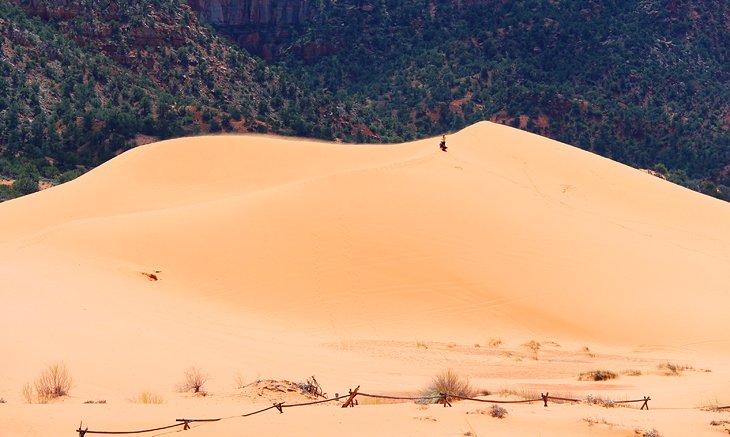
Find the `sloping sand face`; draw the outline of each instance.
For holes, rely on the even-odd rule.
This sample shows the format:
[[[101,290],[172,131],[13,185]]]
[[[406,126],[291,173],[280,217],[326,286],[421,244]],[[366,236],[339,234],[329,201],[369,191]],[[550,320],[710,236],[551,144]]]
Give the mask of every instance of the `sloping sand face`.
[[[515,346],[533,339],[627,351],[654,351],[683,358],[725,356],[730,349],[725,313],[730,299],[730,205],[684,189],[638,171],[560,143],[485,121],[448,137],[449,152],[440,152],[436,139],[386,146],[356,146],[257,136],[218,136],[172,140],[135,148],[70,183],[0,205],[0,335],[3,353],[0,395],[19,403],[19,388],[49,362],[64,360],[76,375],[78,395],[123,400],[147,386],[169,390],[188,366],[198,364],[220,378],[210,383],[224,391],[236,372],[305,379],[310,374],[324,375],[335,385],[365,379],[374,388],[415,387],[440,367],[449,366],[448,352],[421,362],[391,358],[400,354],[353,353],[365,340],[413,346],[418,342],[478,344],[495,337]]]

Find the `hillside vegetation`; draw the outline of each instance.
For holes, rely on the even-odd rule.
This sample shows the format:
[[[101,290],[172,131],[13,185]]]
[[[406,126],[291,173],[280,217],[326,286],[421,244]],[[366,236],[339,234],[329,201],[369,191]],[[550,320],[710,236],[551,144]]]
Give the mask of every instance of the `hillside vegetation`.
[[[182,2],[170,0],[103,2],[84,0],[63,1],[0,2],[0,130],[0,179],[16,183],[0,185],[0,200],[37,191],[39,180],[52,184],[66,181],[135,145],[160,139],[201,133],[259,131],[333,138],[350,125],[344,108],[335,116],[333,103],[314,95],[306,93],[294,82],[279,74],[200,23],[196,15]]]
[[[0,95],[0,178],[15,183],[0,186],[0,200],[37,190],[39,180],[52,184],[65,181],[133,146],[158,139],[202,133],[259,131],[356,142],[396,142],[453,131],[483,119],[509,124],[589,150],[719,198],[730,199],[730,5],[721,1],[636,0],[623,2],[594,0],[590,2],[543,0],[505,2],[492,0],[449,1],[405,0],[300,2],[304,12],[297,22],[284,25],[250,21],[226,38],[219,32],[233,32],[231,26],[213,29],[183,0],[102,1],[82,0],[0,0],[0,89],[8,90]],[[276,44],[266,47],[270,64],[251,56],[233,42],[276,40]],[[222,8],[237,6],[233,2],[220,2]]]
[[[325,0],[320,17],[292,38],[298,46],[324,40],[337,47],[335,53],[310,63],[284,53],[280,62],[312,88],[323,88],[370,105],[383,127],[373,131],[380,137],[395,141],[454,130],[483,119],[502,122],[569,143],[635,167],[652,169],[676,182],[728,200],[730,196],[730,32],[730,5],[720,1],[562,1],[540,0],[507,2],[483,0],[468,1],[382,0],[365,6]]]

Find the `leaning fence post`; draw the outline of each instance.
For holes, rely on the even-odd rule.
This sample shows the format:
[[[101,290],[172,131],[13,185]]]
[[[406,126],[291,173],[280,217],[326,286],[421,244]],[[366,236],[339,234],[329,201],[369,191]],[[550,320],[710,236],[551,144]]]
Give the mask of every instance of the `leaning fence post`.
[[[81,421],[79,427],[78,431],[79,433],[79,437],[85,437],[86,432],[88,431],[88,427],[87,427],[84,429],[81,428],[83,423],[83,421]]]
[[[547,392],[544,394],[541,393],[541,396],[544,403],[544,407],[547,407],[548,405],[549,392]]]
[[[649,409],[648,405],[648,401],[651,400],[649,396],[644,396],[643,398],[644,402],[641,407],[640,410],[646,409],[647,410]]]
[[[283,403],[274,403],[274,405],[280,413],[280,414],[284,412],[283,411],[282,407]]]
[[[439,393],[439,394],[441,397],[440,401],[443,401],[443,406],[446,407],[452,407],[452,406],[448,398],[448,394],[446,393]]]
[[[357,395],[358,389],[359,391],[360,386],[358,385],[354,391],[350,389],[349,394],[349,396],[345,403],[341,406],[343,407],[341,408],[354,407],[354,399]]]

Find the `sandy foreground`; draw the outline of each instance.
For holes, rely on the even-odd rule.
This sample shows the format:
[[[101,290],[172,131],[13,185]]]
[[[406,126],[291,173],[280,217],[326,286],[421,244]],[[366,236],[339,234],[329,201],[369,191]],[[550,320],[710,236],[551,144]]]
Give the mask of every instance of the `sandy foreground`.
[[[74,181],[0,205],[0,398],[0,436],[74,436],[81,420],[90,430],[127,431],[175,424],[178,418],[229,418],[222,421],[140,435],[239,436],[465,436],[635,436],[656,430],[664,436],[718,436],[730,432],[730,411],[705,411],[701,407],[730,405],[730,332],[726,314],[730,304],[730,204],[698,194],[644,173],[566,145],[486,121],[449,136],[447,154],[439,151],[436,138],[397,145],[346,145],[262,136],[217,136],[171,140],[135,148]],[[330,397],[359,385],[367,393],[418,394],[437,373],[449,368],[469,379],[475,388],[491,392],[487,399],[518,399],[546,392],[563,397],[629,400],[651,396],[650,411],[639,411],[640,404],[611,408],[586,403],[508,404],[505,419],[490,417],[488,404],[465,401],[447,407],[360,399],[358,407],[343,409],[336,404],[273,410],[249,417],[234,417],[271,405],[272,397],[237,387],[265,379],[305,382],[313,374]],[[75,379],[69,396],[47,404],[26,404],[20,390],[52,362],[64,362]],[[175,391],[186,369],[196,365],[210,376],[205,397]],[[611,370],[619,377],[605,382],[578,381],[580,372]],[[146,389],[165,399],[152,405],[133,402]],[[272,394],[288,404],[302,400],[298,393]],[[667,363],[685,368],[668,376]],[[537,353],[524,344],[539,342]]]

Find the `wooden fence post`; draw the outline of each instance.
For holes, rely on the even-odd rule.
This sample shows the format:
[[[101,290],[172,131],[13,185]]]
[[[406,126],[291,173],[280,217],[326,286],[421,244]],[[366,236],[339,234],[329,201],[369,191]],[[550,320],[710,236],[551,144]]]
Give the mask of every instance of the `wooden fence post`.
[[[643,397],[644,402],[641,407],[640,409],[642,410],[644,409],[648,410],[648,401],[651,400],[650,397],[646,396]]]
[[[544,407],[547,407],[548,405],[549,392],[547,392],[544,394],[541,393],[541,396],[544,403]]]
[[[354,398],[355,398],[360,387],[359,384],[354,391],[350,390],[349,394],[349,398],[347,400],[342,406],[342,408],[353,407],[354,407],[354,402],[353,404]]]
[[[452,406],[448,398],[448,394],[446,393],[439,393],[439,394],[441,397],[441,399],[439,400],[443,401],[444,407],[452,407]]]

